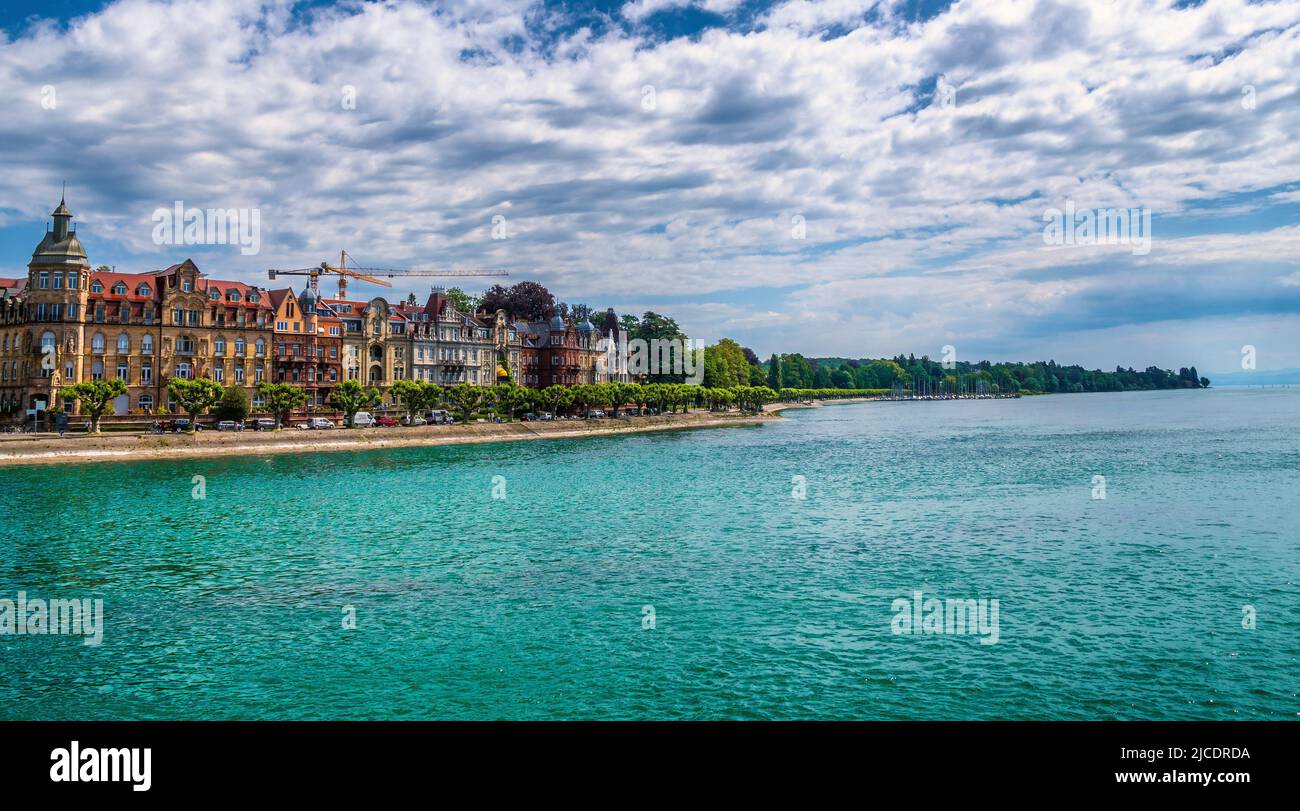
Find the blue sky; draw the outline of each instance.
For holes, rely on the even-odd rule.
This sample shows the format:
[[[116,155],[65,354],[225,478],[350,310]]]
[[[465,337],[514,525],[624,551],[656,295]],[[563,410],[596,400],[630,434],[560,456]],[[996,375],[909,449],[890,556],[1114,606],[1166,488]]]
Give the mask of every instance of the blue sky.
[[[122,0],[112,3],[11,0],[0,9],[0,91],[11,100],[0,130],[0,276],[21,275],[64,183],[92,262],[139,273],[191,257],[209,274],[267,285],[266,268],[311,266],[346,249],[365,264],[400,267],[491,267],[544,283],[565,301],[672,313],[694,337],[734,337],[764,356],[775,351],[858,357],[911,352],[936,356],[951,344],[961,359],[1056,359],[1095,367],[1196,364],[1203,373],[1239,371],[1242,346],[1255,346],[1260,370],[1300,366],[1300,2],[1132,0],[935,2],[692,0],[544,3],[510,0],[328,4],[229,0]],[[153,213],[179,200],[192,209],[257,209],[261,250],[248,256],[232,245],[155,244]],[[1149,251],[1127,244],[1045,244],[1044,215],[1068,204],[1079,210],[1126,208],[1151,212]],[[424,295],[428,281],[387,290],[357,285],[356,295]]]

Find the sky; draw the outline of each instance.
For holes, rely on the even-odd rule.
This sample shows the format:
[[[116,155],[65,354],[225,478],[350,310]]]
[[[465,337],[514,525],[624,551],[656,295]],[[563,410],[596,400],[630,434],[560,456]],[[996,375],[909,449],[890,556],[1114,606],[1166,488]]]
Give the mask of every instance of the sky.
[[[63,188],[92,264],[145,273],[191,257],[208,275],[270,286],[267,268],[307,268],[347,251],[365,266],[443,269],[488,268],[545,284],[560,300],[637,314],[649,310],[673,315],[693,338],[731,337],[757,352],[856,357],[941,355],[951,345],[958,360],[1055,360],[1098,368],[1196,365],[1201,373],[1239,372],[1248,345],[1260,370],[1300,367],[1300,2],[1132,0],[881,0],[646,0],[566,3],[488,0],[303,3],[250,0],[6,0],[0,20],[0,277],[22,275]],[[169,244],[154,215],[179,201],[185,208],[257,211],[259,244]],[[1054,212],[1132,209],[1151,226],[1112,243],[1050,239]],[[354,298],[424,296],[435,278],[350,286]],[[461,279],[471,294],[499,279]]]

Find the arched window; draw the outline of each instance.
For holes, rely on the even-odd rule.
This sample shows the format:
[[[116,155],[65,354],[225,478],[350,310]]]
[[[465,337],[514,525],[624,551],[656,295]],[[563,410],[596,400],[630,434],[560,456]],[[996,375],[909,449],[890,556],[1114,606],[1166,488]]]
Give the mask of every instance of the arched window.
[[[151,297],[152,293],[151,287],[146,283],[142,283],[137,287],[136,292],[137,296],[144,297]]]
[[[141,347],[142,354],[148,355],[153,353],[153,336],[149,334],[145,334],[142,338]]]
[[[121,354],[129,353],[130,348],[130,341],[129,337],[125,332],[119,335],[117,342],[117,352]]]
[[[266,349],[266,343],[264,339],[260,338],[256,341],[255,348],[255,354],[258,356],[264,356]]]
[[[92,351],[96,353],[103,353],[105,350],[105,339],[102,333],[96,333],[92,339]]]
[[[91,283],[90,288],[91,293],[103,293],[103,284],[98,280],[96,280]]]
[[[225,356],[226,342],[224,337],[217,336],[214,340],[214,354],[218,356]]]
[[[238,357],[244,357],[246,354],[246,342],[244,338],[241,337],[236,339],[235,346],[235,355]]]
[[[112,293],[115,295],[125,295],[127,292],[127,287],[123,281],[117,281],[112,288]]]
[[[153,407],[153,397],[149,394],[141,394],[138,399],[138,407],[143,410],[151,410]]]
[[[55,335],[52,331],[47,331],[42,334],[40,343],[42,354],[47,354],[55,350],[57,343],[57,339]]]
[[[374,360],[383,360],[384,354],[383,347],[378,344],[371,346],[370,357]]]

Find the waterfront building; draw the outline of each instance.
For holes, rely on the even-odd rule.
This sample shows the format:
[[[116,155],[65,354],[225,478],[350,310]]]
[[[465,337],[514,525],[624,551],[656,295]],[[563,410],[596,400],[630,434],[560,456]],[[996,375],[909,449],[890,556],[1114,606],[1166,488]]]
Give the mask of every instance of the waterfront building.
[[[52,214],[53,223],[33,253],[25,283],[6,280],[0,307],[0,413],[15,414],[44,402],[48,408],[58,403],[61,387],[82,381],[123,378],[129,390],[113,403],[115,414],[149,414],[167,406],[168,379],[207,377],[223,384],[243,385],[251,395],[257,382],[268,374],[272,311],[266,291],[240,283],[207,279],[191,259],[153,273],[133,274],[91,269],[84,247],[77,236],[64,200]]]
[[[443,385],[469,384],[488,387],[497,381],[497,358],[492,326],[476,316],[459,311],[442,287],[434,287],[424,306],[417,305],[413,294],[400,310],[408,322],[409,354],[413,379],[433,382]]]
[[[320,295],[309,285],[299,295],[288,289],[270,291],[269,296],[275,312],[274,325],[274,382],[286,383],[302,388],[308,393],[308,406],[324,407],[328,405],[330,392],[342,380],[343,358],[342,322],[328,306],[323,304]]]

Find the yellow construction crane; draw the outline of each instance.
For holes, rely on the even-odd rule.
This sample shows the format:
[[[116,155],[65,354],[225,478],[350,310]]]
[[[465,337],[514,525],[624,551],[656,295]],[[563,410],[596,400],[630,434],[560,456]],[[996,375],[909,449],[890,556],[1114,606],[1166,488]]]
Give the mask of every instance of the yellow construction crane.
[[[348,265],[348,260],[353,259],[346,251],[340,251],[340,262],[337,266],[322,262],[318,267],[297,269],[268,269],[269,278],[273,280],[280,275],[309,276],[309,285],[312,290],[319,292],[319,277],[323,274],[334,274],[338,276],[339,298],[346,299],[347,283],[349,278],[391,288],[392,284],[378,277],[394,278],[417,277],[455,277],[508,276],[508,272],[488,270],[466,270],[444,271],[407,269],[357,267]]]

